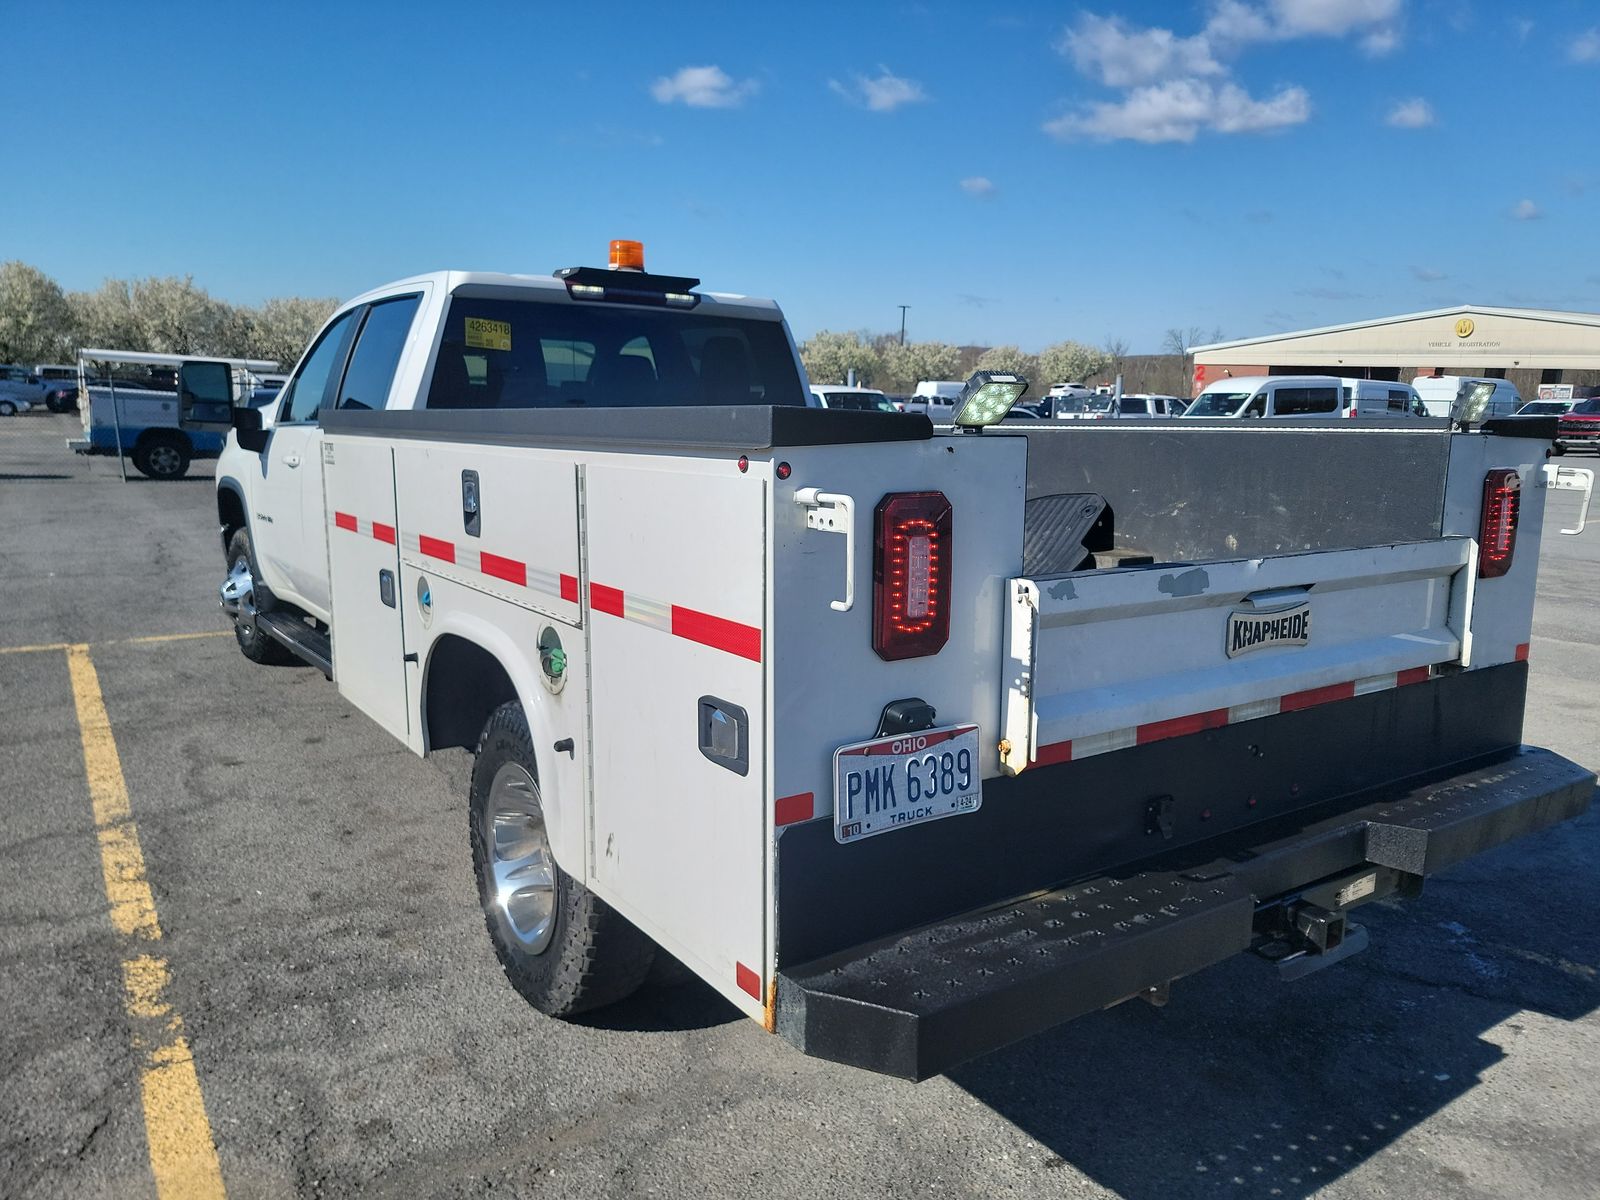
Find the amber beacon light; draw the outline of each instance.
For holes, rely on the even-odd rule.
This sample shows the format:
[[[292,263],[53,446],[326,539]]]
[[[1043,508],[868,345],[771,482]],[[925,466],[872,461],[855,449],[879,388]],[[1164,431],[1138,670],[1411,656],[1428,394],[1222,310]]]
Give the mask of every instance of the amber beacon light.
[[[644,271],[644,248],[642,242],[633,240],[615,239],[610,242],[609,265],[611,270],[625,270]]]

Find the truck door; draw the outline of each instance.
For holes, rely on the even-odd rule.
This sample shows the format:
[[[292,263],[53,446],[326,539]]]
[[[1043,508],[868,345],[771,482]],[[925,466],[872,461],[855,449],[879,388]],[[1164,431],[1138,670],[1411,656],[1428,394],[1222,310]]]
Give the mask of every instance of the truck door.
[[[644,929],[743,1005],[764,998],[766,767],[765,705],[766,599],[765,481],[754,471],[742,474],[732,460],[681,459],[646,465],[587,464],[584,478],[591,677],[594,887]]]
[[[375,438],[329,438],[322,443],[320,477],[325,486],[331,598],[337,602],[339,617],[332,640],[334,675],[341,693],[396,737],[411,744],[408,680],[404,657],[404,629],[397,526],[393,452],[388,442]]]
[[[326,531],[323,525],[319,411],[340,379],[360,309],[350,311],[328,326],[279,397],[276,419],[266,448],[259,457],[261,471],[252,488],[250,521],[256,558],[271,588],[326,615],[328,603]],[[314,529],[308,528],[305,518],[308,501],[315,516]]]

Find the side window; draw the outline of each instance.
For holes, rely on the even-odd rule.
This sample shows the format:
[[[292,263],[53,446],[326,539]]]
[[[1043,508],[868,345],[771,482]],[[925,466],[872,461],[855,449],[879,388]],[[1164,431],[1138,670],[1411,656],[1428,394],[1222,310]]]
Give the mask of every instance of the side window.
[[[354,310],[341,316],[324,332],[297,374],[285,387],[279,410],[279,422],[309,422],[315,420],[331,380],[335,379],[344,359],[354,314]]]
[[[1337,412],[1340,407],[1340,390],[1335,387],[1289,387],[1276,389],[1274,399],[1274,414],[1282,416],[1305,415]]]
[[[408,337],[413,318],[420,303],[420,296],[413,295],[375,303],[368,310],[338,394],[337,407],[341,409],[380,409],[385,406],[397,366]]]

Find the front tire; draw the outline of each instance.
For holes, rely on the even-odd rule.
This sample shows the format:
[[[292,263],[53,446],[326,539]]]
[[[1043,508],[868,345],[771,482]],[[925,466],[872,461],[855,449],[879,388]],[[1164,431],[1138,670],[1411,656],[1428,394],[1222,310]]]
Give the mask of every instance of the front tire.
[[[263,630],[257,622],[258,613],[270,605],[270,596],[260,582],[253,558],[248,532],[242,528],[235,531],[229,542],[227,557],[230,579],[241,569],[249,574],[253,582],[251,593],[240,606],[240,610],[234,617],[234,633],[242,653],[253,662],[264,665],[281,665],[293,660],[292,654]]]
[[[134,466],[143,474],[152,479],[162,481],[180,478],[186,474],[191,458],[191,448],[186,438],[179,434],[167,432],[150,433],[139,440],[131,455]]]
[[[5,400],[0,400],[0,416],[11,416],[17,414],[17,407],[13,402]]]
[[[645,979],[654,957],[655,944],[611,907],[564,872],[550,853],[531,737],[521,704],[513,700],[498,707],[487,721],[477,747],[470,792],[469,817],[474,870],[491,943],[510,983],[535,1008],[549,1016],[564,1018],[619,1001],[636,990]]]

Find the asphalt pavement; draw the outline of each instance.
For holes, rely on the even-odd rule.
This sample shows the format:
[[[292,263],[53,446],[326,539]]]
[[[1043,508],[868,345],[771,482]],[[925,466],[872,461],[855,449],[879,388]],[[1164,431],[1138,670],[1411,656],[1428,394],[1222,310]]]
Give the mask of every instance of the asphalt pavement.
[[[629,1002],[575,1024],[541,1018],[506,985],[485,937],[472,880],[464,803],[469,760],[458,750],[420,761],[345,702],[315,669],[254,666],[238,653],[214,599],[222,567],[208,463],[179,483],[121,482],[114,460],[76,458],[62,447],[77,420],[38,413],[0,421],[0,1196],[143,1197],[205,1165],[205,1147],[146,1132],[152,1088],[174,1121],[199,1106],[225,1192],[235,1197],[345,1195],[1196,1197],[1519,1196],[1593,1198],[1600,1151],[1600,812],[1497,850],[1430,882],[1422,898],[1363,909],[1372,947],[1348,962],[1287,986],[1246,956],[1177,983],[1164,1010],[1133,1003],[1081,1020],[917,1086],[804,1058],[669,963]],[[1547,538],[1535,622],[1527,739],[1600,767],[1600,523],[1579,538]],[[160,924],[158,941],[106,897],[141,882]],[[131,821],[107,824],[117,789],[105,757],[112,743]],[[197,1096],[159,1090],[180,1066],[198,1083]],[[141,984],[138,965],[159,961],[160,986]],[[1558,494],[1550,511],[1570,523],[1576,501]]]

